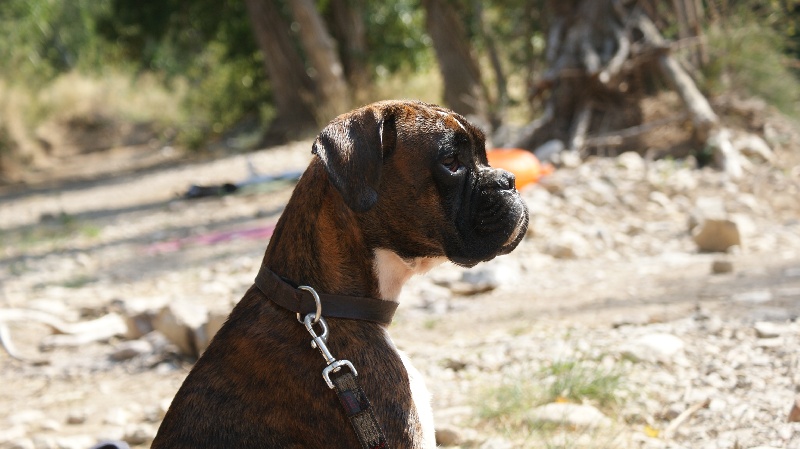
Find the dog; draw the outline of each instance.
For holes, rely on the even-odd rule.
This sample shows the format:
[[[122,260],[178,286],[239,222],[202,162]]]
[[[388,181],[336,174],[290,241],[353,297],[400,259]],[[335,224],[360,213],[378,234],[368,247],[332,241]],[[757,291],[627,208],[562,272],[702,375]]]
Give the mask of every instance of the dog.
[[[313,159],[297,184],[268,244],[257,281],[245,294],[180,387],[153,441],[152,449],[209,448],[431,448],[436,447],[430,397],[418,372],[395,346],[387,333],[391,312],[378,310],[379,317],[359,316],[361,304],[394,310],[402,286],[409,278],[448,260],[466,268],[512,251],[525,236],[529,213],[516,188],[513,174],[488,166],[484,134],[461,116],[445,108],[417,101],[384,101],[365,106],[335,118],[319,134],[312,146]],[[358,382],[356,406],[368,407],[377,429],[348,423],[347,398],[333,393],[325,382],[337,372],[350,373]],[[322,303],[321,315],[309,287],[324,296],[359,299],[342,314]],[[309,344],[313,337],[316,348],[347,360],[348,366],[329,364],[333,372],[319,376],[327,362]],[[376,443],[364,443],[364,433],[382,432]],[[291,304],[305,300],[303,314]],[[320,315],[327,322],[325,330],[316,323]],[[329,330],[329,341],[316,336]],[[294,298],[282,304],[283,293]]]

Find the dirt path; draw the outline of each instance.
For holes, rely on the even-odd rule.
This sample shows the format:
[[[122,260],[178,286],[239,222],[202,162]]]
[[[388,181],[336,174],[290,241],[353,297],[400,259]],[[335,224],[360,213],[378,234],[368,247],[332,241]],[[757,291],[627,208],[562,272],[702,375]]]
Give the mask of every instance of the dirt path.
[[[800,372],[795,351],[800,335],[800,172],[792,159],[775,168],[759,167],[747,180],[731,181],[716,173],[669,162],[642,164],[595,159],[577,168],[560,170],[547,184],[524,192],[533,216],[531,234],[513,254],[468,272],[449,265],[411,282],[404,291],[392,335],[427,377],[439,425],[453,430],[463,447],[710,447],[800,447],[800,425],[786,423]],[[251,283],[266,244],[265,234],[280,214],[292,187],[279,183],[229,196],[188,201],[177,198],[191,185],[243,181],[248,175],[248,160],[264,175],[302,169],[310,158],[309,141],[252,154],[179,164],[83,182],[53,182],[29,189],[0,191],[0,307],[45,310],[71,322],[99,317],[129,302],[162,303],[185,300],[216,310],[228,310]],[[39,324],[15,322],[8,325],[16,345],[24,355],[47,358],[46,366],[21,363],[0,352],[0,448],[86,448],[101,438],[125,439],[136,447],[147,447],[171,398],[191,366],[184,359],[158,349],[121,362],[108,358],[125,342],[120,338],[40,353],[38,345],[51,332]],[[541,385],[552,383],[554,360],[568,360],[597,374],[607,365],[624,372],[624,386],[609,392],[619,399],[611,407],[594,395],[571,401],[595,406],[614,423],[606,429],[540,426],[524,416],[538,403],[527,403],[519,410],[497,406],[504,385],[528,389],[524,373]],[[698,253],[686,225],[700,197],[717,197],[742,224],[743,249],[728,255]],[[644,359],[628,346],[653,334],[678,337],[681,348],[661,359]],[[670,434],[665,433],[678,414],[704,398],[715,400]],[[775,337],[760,338],[754,323],[770,322],[779,328]],[[711,274],[712,262],[723,259],[734,264],[731,273]]]

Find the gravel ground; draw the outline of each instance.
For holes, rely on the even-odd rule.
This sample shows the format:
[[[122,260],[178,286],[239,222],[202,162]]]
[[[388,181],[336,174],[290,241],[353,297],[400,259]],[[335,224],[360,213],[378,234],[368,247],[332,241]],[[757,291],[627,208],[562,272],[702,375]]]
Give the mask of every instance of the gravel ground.
[[[460,447],[657,448],[800,448],[800,423],[788,421],[800,384],[800,171],[797,152],[783,147],[773,164],[755,163],[741,180],[679,161],[646,161],[631,152],[615,158],[589,160],[576,167],[559,169],[542,183],[522,191],[532,213],[530,234],[514,253],[468,271],[446,265],[408,283],[391,333],[427,378],[442,443]],[[253,153],[180,163],[79,182],[53,180],[21,190],[0,190],[0,314],[13,308],[44,311],[68,322],[85,321],[108,314],[181,303],[225,314],[251,284],[267,243],[261,233],[276,221],[292,188],[284,182],[227,196],[188,201],[178,198],[190,185],[235,182],[248,177],[248,161],[262,173],[271,175],[304,168],[310,158],[310,141]],[[135,447],[147,447],[166,408],[192,363],[158,334],[132,339],[117,336],[99,341],[42,350],[42,343],[52,341],[51,329],[27,319],[6,323],[14,344],[22,356],[47,363],[20,362],[0,352],[0,448],[87,448],[100,439],[124,439]],[[708,217],[721,215],[736,226],[741,242],[724,253],[700,252],[692,234]],[[140,342],[141,352],[128,348]]]

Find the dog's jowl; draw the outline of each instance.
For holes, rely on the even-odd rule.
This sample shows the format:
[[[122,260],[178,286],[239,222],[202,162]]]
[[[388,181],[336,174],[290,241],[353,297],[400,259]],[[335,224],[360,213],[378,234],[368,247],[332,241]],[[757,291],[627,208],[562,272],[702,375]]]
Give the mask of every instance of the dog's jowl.
[[[393,101],[376,103],[340,116],[322,130],[313,145],[314,157],[299,182],[270,240],[255,284],[245,294],[179,389],[151,447],[156,448],[435,448],[434,430],[429,396],[419,374],[396,349],[387,332],[402,284],[411,277],[447,260],[468,267],[514,250],[525,234],[529,216],[510,173],[488,167],[483,134],[461,116],[443,108],[419,102]]]

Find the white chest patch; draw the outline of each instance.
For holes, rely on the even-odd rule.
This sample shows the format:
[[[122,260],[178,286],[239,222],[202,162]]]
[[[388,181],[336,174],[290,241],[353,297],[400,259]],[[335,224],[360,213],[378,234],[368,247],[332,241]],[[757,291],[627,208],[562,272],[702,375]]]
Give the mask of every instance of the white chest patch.
[[[374,271],[379,282],[380,295],[380,299],[396,301],[399,295],[403,285],[410,277],[416,274],[422,274],[428,271],[432,268],[446,261],[446,257],[440,257],[405,259],[402,258],[392,251],[380,248],[375,250],[374,265]]]
[[[419,418],[422,434],[423,448],[428,449],[436,448],[435,430],[431,402],[431,395],[426,386],[420,372],[412,365],[410,360],[405,353],[397,349],[387,332],[386,331],[385,337],[391,348],[395,350],[401,359],[408,376],[412,400]]]

